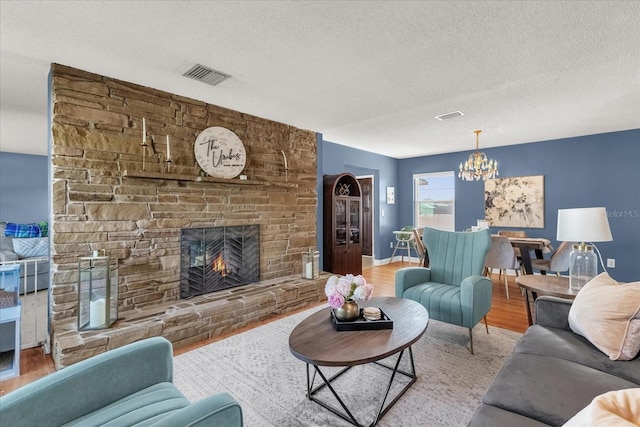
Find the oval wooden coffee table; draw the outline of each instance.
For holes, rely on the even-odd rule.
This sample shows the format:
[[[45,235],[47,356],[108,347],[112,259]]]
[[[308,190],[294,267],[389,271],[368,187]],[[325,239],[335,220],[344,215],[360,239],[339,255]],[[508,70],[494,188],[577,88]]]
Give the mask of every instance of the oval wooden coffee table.
[[[363,364],[374,363],[392,371],[386,391],[379,404],[378,411],[370,426],[374,426],[409,388],[416,381],[416,377],[411,347],[426,331],[429,318],[426,309],[420,304],[412,300],[389,297],[380,297],[365,301],[358,301],[361,308],[367,306],[380,307],[393,322],[393,329],[350,331],[336,331],[333,326],[329,307],[312,314],[295,327],[289,338],[289,348],[293,355],[307,364],[307,397],[354,425],[361,426],[340,398],[331,382],[354,366]],[[396,374],[400,374],[410,378],[410,382],[385,406],[387,398]],[[315,394],[325,387],[328,388],[342,406],[342,411],[317,398]],[[346,367],[328,379],[323,373],[320,366],[341,366]],[[407,348],[411,368],[409,372],[397,369]],[[377,362],[400,352],[394,367]],[[321,377],[322,382],[314,387],[316,373]]]

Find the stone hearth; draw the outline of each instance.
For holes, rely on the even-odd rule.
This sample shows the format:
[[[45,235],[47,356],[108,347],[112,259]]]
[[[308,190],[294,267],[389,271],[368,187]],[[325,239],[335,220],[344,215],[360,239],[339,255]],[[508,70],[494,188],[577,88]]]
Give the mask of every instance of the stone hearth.
[[[74,324],[68,324],[65,331],[59,330],[53,353],[56,369],[62,368],[87,358],[138,340],[155,336],[164,336],[172,342],[175,349],[180,348],[218,336],[273,317],[326,301],[324,290],[326,281],[330,275],[323,272],[318,279],[309,280],[294,276],[264,281],[245,286],[220,291],[165,305],[160,305],[127,313],[125,317],[115,323],[113,327],[103,330],[78,332]]]

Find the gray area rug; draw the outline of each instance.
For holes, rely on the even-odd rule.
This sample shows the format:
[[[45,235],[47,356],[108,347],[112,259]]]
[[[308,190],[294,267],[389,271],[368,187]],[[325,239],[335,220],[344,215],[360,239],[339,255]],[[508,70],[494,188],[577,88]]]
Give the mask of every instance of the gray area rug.
[[[215,393],[224,391],[232,395],[242,406],[246,427],[346,426],[350,424],[305,397],[306,387],[306,365],[291,354],[288,347],[288,335],[300,321],[320,308],[305,311],[175,357],[175,384],[190,400],[196,401]],[[412,348],[418,379],[377,425],[382,426],[462,426],[466,425],[521,334],[490,326],[488,335],[481,323],[474,330],[474,356],[468,352],[468,333],[466,329],[431,320],[426,333]],[[390,376],[390,370],[371,364],[352,368],[333,384],[359,422],[366,425],[371,423]],[[408,381],[402,376],[398,376],[390,395]],[[334,399],[323,391],[321,397],[337,407]],[[397,356],[393,356],[384,361],[392,366]]]

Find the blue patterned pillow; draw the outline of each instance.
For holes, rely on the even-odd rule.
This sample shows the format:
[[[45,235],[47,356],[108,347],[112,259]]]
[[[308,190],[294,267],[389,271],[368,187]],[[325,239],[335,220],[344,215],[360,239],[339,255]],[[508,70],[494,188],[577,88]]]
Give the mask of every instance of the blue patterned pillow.
[[[42,233],[39,224],[34,223],[30,224],[25,224],[7,223],[5,229],[5,236],[12,237],[26,238],[37,237],[41,237]]]
[[[13,238],[13,245],[14,251],[20,259],[36,257],[43,257],[48,256],[49,252],[48,238],[36,237],[38,238]]]

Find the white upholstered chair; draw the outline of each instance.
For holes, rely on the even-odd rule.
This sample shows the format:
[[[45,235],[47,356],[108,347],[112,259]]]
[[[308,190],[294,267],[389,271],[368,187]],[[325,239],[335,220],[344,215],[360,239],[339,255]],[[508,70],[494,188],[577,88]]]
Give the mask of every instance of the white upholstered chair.
[[[503,236],[521,238],[526,238],[527,236],[527,232],[523,230],[499,230],[497,233],[498,235]],[[514,249],[516,256],[516,257],[520,258],[521,257],[520,250],[517,246]]]
[[[493,236],[492,238],[491,246],[485,258],[485,275],[490,278],[493,270],[495,268],[499,269],[499,281],[504,273],[504,279],[506,298],[509,299],[509,291],[506,270],[513,269],[518,276],[521,269],[521,262],[517,257],[514,249],[510,242],[506,236]]]
[[[554,252],[549,259],[532,259],[532,268],[538,270],[548,272],[555,272],[558,277],[561,272],[569,271],[570,259],[570,254],[573,244],[572,242],[562,242]]]

